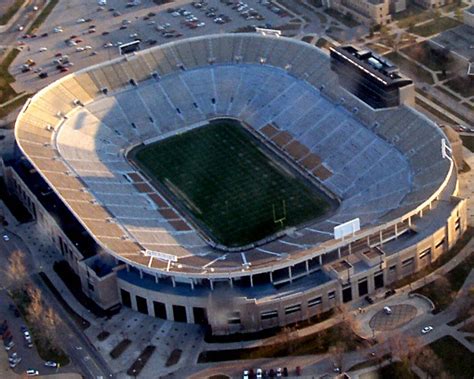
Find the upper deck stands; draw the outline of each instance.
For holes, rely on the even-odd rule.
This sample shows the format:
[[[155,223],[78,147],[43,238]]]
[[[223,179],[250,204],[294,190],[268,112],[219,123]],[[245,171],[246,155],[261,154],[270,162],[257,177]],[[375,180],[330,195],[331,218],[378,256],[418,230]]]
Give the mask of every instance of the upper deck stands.
[[[127,148],[142,141],[175,133],[186,127],[213,117],[226,115],[239,118],[276,149],[341,199],[341,206],[330,219],[305,226],[297,236],[287,236],[244,253],[267,264],[283,256],[299,255],[307,249],[329,240],[334,224],[359,216],[364,226],[372,224],[398,208],[407,212],[426,201],[440,186],[449,171],[449,161],[441,159],[440,146],[443,135],[426,119],[405,106],[375,112],[336,85],[337,79],[329,69],[329,59],[315,48],[292,40],[243,34],[236,34],[191,39],[152,49],[68,76],[40,92],[18,118],[16,136],[23,151],[83,221],[91,233],[106,247],[125,258],[155,267],[162,267],[159,262],[141,253],[146,248],[182,257],[183,270],[195,271],[193,256],[202,255],[203,266],[210,262],[213,251],[193,228],[144,178],[138,179],[124,155]],[[241,264],[229,260],[214,263],[226,270],[239,269]]]

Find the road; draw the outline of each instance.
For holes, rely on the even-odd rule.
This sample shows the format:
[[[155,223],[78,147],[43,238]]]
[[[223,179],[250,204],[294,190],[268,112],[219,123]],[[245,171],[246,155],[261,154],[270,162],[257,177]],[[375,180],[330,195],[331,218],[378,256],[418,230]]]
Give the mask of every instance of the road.
[[[0,258],[1,270],[0,285],[3,290],[2,296],[6,298],[5,288],[11,284],[5,281],[5,269],[8,264],[8,258],[13,251],[17,250],[24,251],[26,258],[26,265],[34,285],[41,290],[43,296],[44,302],[53,308],[57,313],[62,322],[58,328],[58,334],[61,335],[61,346],[71,359],[72,363],[66,367],[60,369],[59,372],[69,372],[79,370],[86,378],[109,377],[113,377],[112,372],[100,355],[87,339],[80,329],[70,317],[37,273],[41,264],[41,257],[39,253],[35,259],[20,237],[10,232],[2,230],[1,234],[8,234],[10,241],[0,240]],[[5,316],[12,325],[11,329],[14,333],[14,339],[18,353],[24,359],[15,371],[19,373],[31,367],[38,369],[41,373],[52,370],[43,367],[43,360],[35,353],[37,352],[24,347],[22,343],[23,339],[20,332],[20,324],[24,324],[21,319],[15,319],[12,312],[5,313]],[[2,301],[1,303],[3,307],[8,309],[8,305]]]
[[[28,26],[39,13],[41,11],[44,0],[29,0],[27,5],[19,11],[21,12],[17,20],[7,27],[5,31],[0,34],[1,36],[0,43],[1,47],[17,46],[17,39],[25,32],[17,30],[19,25],[23,26],[26,30]],[[33,8],[34,6],[38,6],[39,10],[34,12]]]

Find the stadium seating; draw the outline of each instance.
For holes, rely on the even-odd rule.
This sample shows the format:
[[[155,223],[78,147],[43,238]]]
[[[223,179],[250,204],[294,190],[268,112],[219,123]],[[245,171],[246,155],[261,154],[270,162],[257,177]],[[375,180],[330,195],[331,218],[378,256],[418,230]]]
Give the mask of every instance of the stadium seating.
[[[135,171],[123,153],[132,145],[166,137],[195,124],[217,116],[237,117],[252,128],[289,159],[296,160],[303,170],[341,200],[340,206],[330,218],[304,227],[298,236],[286,236],[282,240],[267,244],[252,251],[256,256],[265,252],[281,254],[300,250],[329,239],[335,224],[359,217],[364,225],[374,224],[399,208],[407,212],[425,201],[439,188],[449,169],[449,162],[441,158],[440,147],[443,135],[411,109],[404,106],[375,112],[337,85],[337,76],[331,72],[328,59],[312,46],[284,38],[264,37],[253,34],[235,34],[210,37],[199,37],[158,47],[71,75],[55,83],[33,100],[26,113],[20,116],[17,135],[25,152],[37,158],[40,169],[49,172],[52,179],[59,183],[62,174],[78,190],[83,184],[104,210],[100,217],[112,218],[145,248],[177,252],[182,255],[211,253],[212,249],[163,199],[153,200],[151,193],[160,196],[144,181],[138,185],[128,175]],[[271,124],[281,139],[264,134],[264,127]],[[313,158],[313,165],[305,167],[304,162],[307,157]],[[110,245],[113,236],[103,236]],[[155,71],[160,77],[151,77]],[[68,190],[63,183],[61,191]]]

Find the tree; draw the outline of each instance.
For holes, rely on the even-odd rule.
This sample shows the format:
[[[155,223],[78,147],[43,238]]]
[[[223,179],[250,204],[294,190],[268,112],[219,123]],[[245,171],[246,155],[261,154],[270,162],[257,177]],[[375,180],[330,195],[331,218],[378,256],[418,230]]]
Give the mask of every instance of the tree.
[[[36,287],[30,286],[27,290],[30,302],[27,310],[28,314],[28,318],[40,331],[42,328],[42,319],[44,311],[42,296],[40,289]]]
[[[13,289],[17,289],[23,286],[26,280],[28,274],[25,262],[25,255],[21,250],[16,250],[12,252],[8,260],[8,264],[6,272],[6,276],[9,284]]]
[[[341,341],[339,341],[334,345],[330,347],[328,352],[332,358],[335,366],[341,370],[341,373],[343,370],[343,365],[344,355],[347,349],[347,346],[345,342]]]
[[[434,352],[430,347],[426,347],[421,350],[417,357],[416,362],[417,366],[425,372],[428,376],[432,378],[439,377],[439,374],[444,370],[442,361]]]
[[[50,340],[53,344],[57,344],[61,341],[58,337],[58,329],[62,321],[59,316],[56,312],[52,307],[47,307],[47,308],[40,320],[43,330],[44,336]]]

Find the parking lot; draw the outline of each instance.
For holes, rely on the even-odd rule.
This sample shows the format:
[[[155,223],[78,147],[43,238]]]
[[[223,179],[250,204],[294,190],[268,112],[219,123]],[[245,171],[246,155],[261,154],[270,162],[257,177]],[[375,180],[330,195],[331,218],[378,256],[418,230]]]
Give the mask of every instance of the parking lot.
[[[31,36],[22,35],[17,43],[23,45],[23,49],[9,70],[18,79],[14,86],[17,91],[34,92],[67,73],[119,56],[118,45],[140,39],[142,49],[158,44],[162,44],[173,40],[201,35],[236,31],[251,26],[274,27],[286,24],[292,18],[286,11],[272,4],[267,0],[246,0],[241,6],[237,0],[205,0],[192,3],[188,1],[177,1],[158,6],[151,0],[144,0],[140,5],[128,6],[125,2],[117,0],[108,1],[106,6],[100,8],[95,0],[72,0],[59,2],[45,23]],[[27,73],[24,65],[30,59],[31,69]],[[66,62],[61,61],[66,54]],[[42,72],[43,80],[38,77]]]

